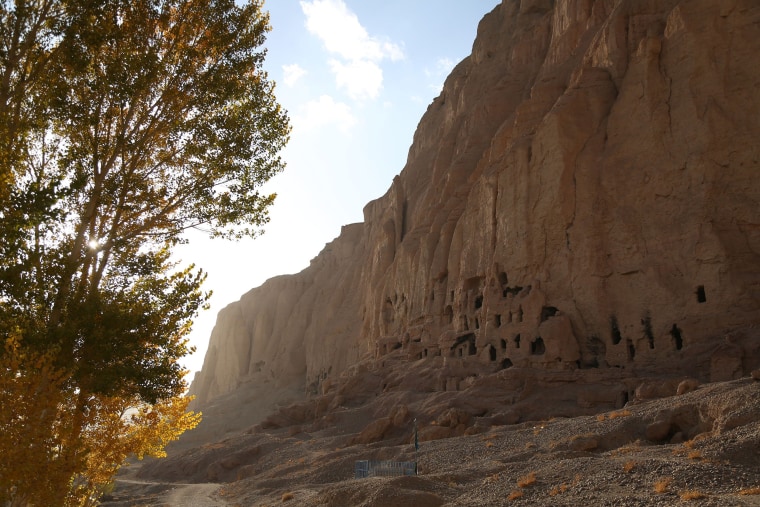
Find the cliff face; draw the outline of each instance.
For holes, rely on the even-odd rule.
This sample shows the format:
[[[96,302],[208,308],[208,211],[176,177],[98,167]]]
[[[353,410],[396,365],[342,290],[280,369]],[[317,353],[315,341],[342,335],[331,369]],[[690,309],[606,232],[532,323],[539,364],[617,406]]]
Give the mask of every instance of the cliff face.
[[[468,371],[488,372],[529,367],[542,371],[596,371],[615,366],[631,375],[683,373],[711,381],[732,378],[756,366],[758,343],[742,332],[757,322],[760,305],[760,115],[760,8],[754,0],[505,0],[481,21],[471,56],[457,66],[419,124],[405,167],[385,195],[364,207],[364,223],[347,226],[302,273],[272,279],[220,312],[203,367],[191,389],[201,404],[246,384],[301,385],[307,391],[328,390],[361,359],[381,367],[385,357],[403,357],[413,369],[425,364],[457,364],[457,372],[433,377],[431,389],[456,389]]]

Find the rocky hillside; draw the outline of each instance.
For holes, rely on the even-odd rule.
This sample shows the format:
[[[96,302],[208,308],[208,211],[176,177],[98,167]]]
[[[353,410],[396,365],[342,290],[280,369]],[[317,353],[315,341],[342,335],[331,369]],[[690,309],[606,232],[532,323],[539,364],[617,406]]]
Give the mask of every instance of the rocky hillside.
[[[201,408],[240,390],[295,389],[307,395],[324,394],[310,417],[388,390],[428,393],[440,402],[430,415],[459,400],[463,418],[499,415],[510,423],[547,413],[546,392],[565,415],[620,406],[636,397],[674,393],[679,382],[648,384],[646,379],[667,377],[714,381],[736,379],[760,365],[760,335],[755,328],[760,308],[760,6],[755,0],[504,0],[482,19],[471,55],[456,67],[420,122],[405,166],[384,196],[366,205],[363,223],[348,225],[301,273],[270,280],[220,312],[203,367],[190,388]],[[269,420],[270,426],[301,421],[306,415],[290,411]],[[471,388],[486,397],[475,407]],[[460,425],[449,420],[452,433]]]
[[[747,379],[707,384],[683,395],[629,404],[626,408],[588,416],[495,426],[467,436],[423,442],[417,453],[412,445],[413,423],[408,420],[396,438],[379,444],[351,444],[351,421],[363,418],[364,407],[336,412],[336,423],[320,429],[307,427],[245,432],[213,444],[171,455],[168,459],[130,467],[104,505],[111,507],[186,505],[199,505],[260,506],[289,505],[323,507],[502,507],[506,505],[640,507],[689,505],[689,500],[702,507],[743,507],[760,506],[760,382]],[[354,479],[355,460],[382,460],[407,461],[418,460],[418,476]]]

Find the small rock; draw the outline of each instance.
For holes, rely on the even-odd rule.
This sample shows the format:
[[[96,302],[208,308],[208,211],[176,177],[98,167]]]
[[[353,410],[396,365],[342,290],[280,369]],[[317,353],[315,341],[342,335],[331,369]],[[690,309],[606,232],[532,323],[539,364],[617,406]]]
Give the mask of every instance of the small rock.
[[[689,392],[693,391],[701,384],[698,380],[693,378],[689,378],[682,381],[678,384],[677,391],[677,395],[682,395]]]
[[[760,381],[760,369],[756,369],[751,372],[751,376],[753,380]]]
[[[648,426],[645,431],[645,436],[648,440],[653,441],[661,441],[666,439],[671,429],[671,425],[669,421],[660,420],[662,421],[656,421]]]
[[[592,437],[582,437],[572,441],[570,446],[572,450],[579,451],[586,451],[586,452],[594,450],[598,448],[599,444],[597,439]]]

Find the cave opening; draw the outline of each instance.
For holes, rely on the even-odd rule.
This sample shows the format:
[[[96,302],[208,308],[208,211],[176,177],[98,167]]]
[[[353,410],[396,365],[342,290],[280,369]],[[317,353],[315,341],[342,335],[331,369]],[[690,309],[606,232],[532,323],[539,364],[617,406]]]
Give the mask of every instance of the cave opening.
[[[458,351],[459,356],[462,356],[463,354],[464,347],[460,347],[461,346],[466,344],[467,346],[468,355],[476,355],[477,351],[477,348],[475,344],[475,340],[476,338],[474,333],[468,333],[457,338],[451,349],[459,348]]]
[[[641,321],[644,329],[644,334],[647,339],[648,343],[650,349],[654,349],[654,338],[651,321],[651,317],[648,313]]]
[[[501,327],[502,323],[501,316],[500,314],[495,314],[494,317],[494,324],[496,328],[497,328]]]
[[[482,307],[483,303],[483,297],[482,295],[478,295],[475,299],[474,304],[475,309],[479,309]]]
[[[551,317],[556,316],[559,312],[559,311],[556,307],[550,306],[544,306],[542,309],[541,313],[540,322],[543,322],[547,320]]]
[[[622,336],[619,328],[617,319],[615,315],[612,315],[610,319],[611,335],[611,340],[614,345],[616,345],[620,343],[622,339]]]
[[[497,352],[496,350],[493,346],[489,346],[489,357],[491,362],[496,361],[497,356]]]
[[[543,355],[546,350],[545,345],[543,340],[539,335],[535,340],[531,342],[531,355]]]
[[[503,289],[502,293],[503,297],[507,298],[510,294],[514,296],[515,296],[520,293],[523,289],[524,288],[520,286],[516,286],[514,287],[507,287]]]
[[[505,358],[501,363],[501,367],[502,369],[506,369],[512,367],[513,365],[512,361],[508,358]]]
[[[521,335],[519,334],[517,334],[514,338],[515,348],[520,348]]]
[[[681,350],[683,347],[683,343],[682,332],[680,328],[675,324],[673,324],[670,333],[673,339],[676,350]]]
[[[446,323],[451,324],[453,321],[453,310],[451,305],[447,305],[444,310],[444,315],[446,322]]]
[[[706,302],[706,298],[705,287],[701,285],[697,287],[696,294],[698,303],[704,303]]]

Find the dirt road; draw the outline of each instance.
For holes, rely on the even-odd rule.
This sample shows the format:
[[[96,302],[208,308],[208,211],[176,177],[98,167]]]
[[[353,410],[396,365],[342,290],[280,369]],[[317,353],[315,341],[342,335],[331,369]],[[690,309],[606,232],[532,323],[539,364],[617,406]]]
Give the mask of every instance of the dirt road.
[[[220,484],[193,484],[191,485],[178,485],[167,494],[166,505],[170,506],[185,507],[211,507],[226,506],[227,503],[215,498],[214,494],[219,488]]]
[[[116,479],[116,486],[112,494],[103,499],[101,504],[105,507],[124,507],[137,505],[157,507],[227,507],[227,502],[214,496],[221,484],[206,483],[201,484],[164,483],[145,481],[123,476]]]

